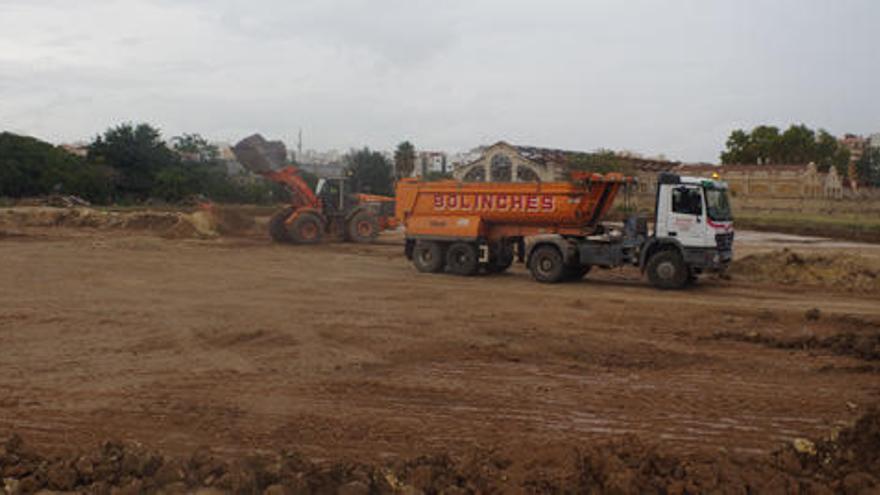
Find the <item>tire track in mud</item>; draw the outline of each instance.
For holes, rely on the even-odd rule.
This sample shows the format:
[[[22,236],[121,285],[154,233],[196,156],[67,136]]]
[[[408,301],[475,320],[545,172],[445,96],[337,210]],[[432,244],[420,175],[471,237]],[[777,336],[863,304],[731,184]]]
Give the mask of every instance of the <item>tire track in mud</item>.
[[[238,240],[237,244],[151,241],[149,250],[137,248],[139,238],[111,237],[99,250],[88,236],[56,242],[10,241],[4,246],[9,256],[0,273],[14,282],[0,287],[0,347],[10,352],[0,364],[0,389],[16,399],[0,405],[0,428],[14,429],[46,446],[120,436],[183,452],[207,442],[224,450],[295,447],[320,456],[350,454],[365,458],[461,449],[466,445],[570,444],[633,434],[684,453],[707,448],[766,452],[791,437],[820,436],[880,397],[876,375],[816,373],[824,365],[852,365],[852,359],[701,339],[718,331],[747,331],[753,325],[789,332],[804,331],[803,311],[819,306],[824,314],[879,315],[875,299],[714,281],[679,294],[657,292],[629,274],[597,272],[581,283],[550,287],[534,284],[520,268],[505,276],[467,279],[416,274],[402,258],[398,246],[324,246],[302,249]]]

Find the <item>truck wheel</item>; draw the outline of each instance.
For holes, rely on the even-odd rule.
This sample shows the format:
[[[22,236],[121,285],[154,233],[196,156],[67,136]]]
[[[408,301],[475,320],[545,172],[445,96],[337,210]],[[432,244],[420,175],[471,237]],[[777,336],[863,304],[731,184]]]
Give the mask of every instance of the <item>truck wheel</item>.
[[[424,273],[436,273],[440,272],[444,269],[446,262],[442,246],[436,242],[418,242],[413,249],[412,256],[413,263],[417,270]]]
[[[379,225],[377,220],[373,214],[367,211],[361,211],[353,216],[349,221],[347,225],[346,232],[347,238],[353,242],[360,243],[373,243],[379,234]]]
[[[288,230],[290,235],[294,242],[301,244],[316,244],[320,242],[323,236],[324,227],[321,218],[312,213],[304,213],[295,219]]]
[[[574,266],[567,266],[566,268],[565,279],[569,281],[577,281],[582,279],[591,269],[591,265],[576,265]]]
[[[479,262],[477,250],[475,246],[469,243],[459,242],[449,247],[446,256],[446,264],[450,271],[455,274],[465,276],[471,276],[477,273],[479,266]]]
[[[546,283],[557,283],[563,280],[566,272],[564,262],[562,255],[557,248],[553,246],[546,245],[537,248],[532,254],[529,261],[529,267],[533,278],[539,282]]]
[[[494,253],[490,256],[490,260],[486,266],[486,271],[489,273],[503,273],[512,265],[515,258],[513,247],[509,244],[504,244]]]
[[[656,288],[667,290],[682,289],[687,285],[689,272],[681,256],[677,251],[667,250],[656,254],[649,260],[646,268],[649,280]]]
[[[271,217],[269,224],[269,234],[274,241],[281,243],[290,243],[292,240],[285,221],[294,213],[294,208],[288,207],[278,212]]]

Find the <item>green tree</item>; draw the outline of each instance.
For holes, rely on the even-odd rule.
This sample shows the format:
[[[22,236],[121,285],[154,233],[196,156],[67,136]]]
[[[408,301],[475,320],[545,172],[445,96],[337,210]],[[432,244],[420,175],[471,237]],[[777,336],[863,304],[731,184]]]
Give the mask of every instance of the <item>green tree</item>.
[[[112,195],[112,170],[91,163],[60,148],[34,138],[3,132],[0,136],[0,196],[20,197],[44,195],[57,192],[77,195],[95,203],[104,203],[109,201]]]
[[[350,178],[352,186],[354,192],[359,192],[383,195],[393,195],[393,185],[392,166],[382,154],[366,148],[359,150],[352,150],[344,157],[346,175]]]
[[[415,169],[416,161],[416,150],[412,143],[405,141],[398,145],[394,155],[394,160],[395,174],[398,179],[412,176]]]
[[[102,136],[98,136],[89,147],[88,158],[92,161],[110,166],[118,172],[117,190],[120,194],[138,199],[146,199],[152,191],[157,173],[161,170],[176,163],[178,159],[174,152],[162,141],[160,131],[147,124],[123,124],[107,130]]]
[[[858,182],[863,185],[874,187],[880,187],[880,148],[871,147],[867,149],[860,159],[856,162],[855,167]]]
[[[823,129],[816,132],[804,125],[800,124],[791,126],[782,133],[775,126],[757,126],[749,132],[739,129],[733,131],[727,139],[725,151],[721,155],[721,162],[727,164],[796,164],[815,163],[820,171],[827,172],[833,165],[842,176],[846,176],[849,160],[849,151],[832,135]]]
[[[817,157],[816,147],[817,145],[817,138],[814,131],[801,124],[802,125],[792,125],[780,136],[779,143],[781,150],[778,163],[786,163],[797,164],[815,162]]]
[[[218,148],[210,143],[203,137],[196,133],[174,136],[171,141],[174,150],[185,160],[194,161],[203,163],[219,161],[220,154]]]
[[[781,163],[784,159],[785,152],[780,134],[780,130],[774,126],[767,126],[761,125],[752,130],[750,137],[750,143],[751,151],[756,160],[756,163],[765,164]]]
[[[741,129],[737,129],[732,132],[726,143],[727,149],[722,153],[721,158],[722,163],[730,164],[733,163],[757,163],[757,155],[752,147],[750,134]]]

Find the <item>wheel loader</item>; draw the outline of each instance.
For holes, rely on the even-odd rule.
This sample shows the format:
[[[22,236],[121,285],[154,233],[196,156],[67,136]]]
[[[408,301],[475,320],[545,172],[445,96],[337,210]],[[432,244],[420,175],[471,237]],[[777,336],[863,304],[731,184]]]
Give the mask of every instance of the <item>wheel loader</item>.
[[[281,184],[290,192],[291,204],[273,215],[269,224],[269,235],[277,242],[304,244],[317,244],[326,236],[340,238],[346,241],[361,243],[373,242],[382,230],[396,228],[394,198],[351,192],[350,181],[343,177],[327,178],[320,179],[314,191],[308,186],[297,167],[287,164],[287,151],[282,142],[270,142],[257,133],[241,141],[232,148],[233,154],[245,168],[273,182]]]

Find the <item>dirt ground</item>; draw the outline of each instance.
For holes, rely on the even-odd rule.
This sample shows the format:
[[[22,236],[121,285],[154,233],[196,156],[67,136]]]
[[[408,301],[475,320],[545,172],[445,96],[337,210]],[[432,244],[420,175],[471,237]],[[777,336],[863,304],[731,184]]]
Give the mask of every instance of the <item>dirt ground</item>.
[[[880,340],[880,294],[733,280],[708,280],[682,293],[651,289],[634,271],[594,271],[582,282],[550,286],[534,283],[521,267],[503,275],[468,278],[417,273],[403,257],[399,235],[386,234],[377,245],[326,244],[319,246],[278,246],[258,235],[204,239],[167,239],[143,233],[40,226],[5,232],[0,238],[0,440],[16,433],[41,452],[58,453],[94,448],[108,439],[131,442],[174,456],[186,456],[206,445],[222,457],[295,450],[313,462],[391,463],[428,456],[463,458],[477,452],[501,452],[531,474],[542,471],[541,460],[555,453],[626,440],[686,459],[706,459],[718,455],[763,458],[800,438],[821,439],[851,424],[880,402],[880,353]],[[736,245],[742,255],[789,247],[814,252],[846,251],[879,260],[877,247],[855,244],[831,245],[759,234]]]

